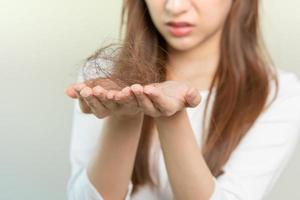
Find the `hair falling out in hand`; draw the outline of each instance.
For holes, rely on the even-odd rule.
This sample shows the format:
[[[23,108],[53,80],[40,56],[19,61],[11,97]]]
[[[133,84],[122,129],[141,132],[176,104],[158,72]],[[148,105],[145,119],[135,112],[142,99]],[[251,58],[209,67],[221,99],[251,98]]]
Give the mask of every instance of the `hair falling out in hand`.
[[[198,123],[203,123],[202,153],[213,175],[217,177],[223,174],[223,167],[233,151],[261,113],[266,107],[268,95],[271,89],[271,81],[275,82],[276,90],[273,101],[277,95],[278,83],[276,71],[264,50],[259,33],[259,5],[258,0],[245,1],[241,0],[235,0],[227,17],[221,39],[220,60],[210,88],[216,87],[216,94],[214,98],[209,120],[207,116],[208,105],[211,100],[211,93],[209,94],[205,109],[205,120]],[[164,66],[168,58],[168,53],[166,49],[166,42],[157,30],[152,22],[145,2],[137,0],[128,0],[123,3],[121,29],[126,25],[124,41],[119,44],[111,44],[101,48],[87,59],[87,64],[83,69],[86,82],[91,86],[99,84],[107,89],[119,89],[137,83],[143,85],[166,80],[166,74],[167,70]],[[151,117],[145,115],[142,129],[142,133],[138,148],[132,178],[133,186],[133,193],[137,191],[138,187],[145,184],[156,185],[150,174],[149,165],[149,156],[151,145],[151,140],[154,123]],[[110,79],[117,85],[107,83],[105,79]],[[208,127],[204,126],[207,119]],[[112,67],[108,70],[109,62]],[[104,79],[100,76],[104,74]]]

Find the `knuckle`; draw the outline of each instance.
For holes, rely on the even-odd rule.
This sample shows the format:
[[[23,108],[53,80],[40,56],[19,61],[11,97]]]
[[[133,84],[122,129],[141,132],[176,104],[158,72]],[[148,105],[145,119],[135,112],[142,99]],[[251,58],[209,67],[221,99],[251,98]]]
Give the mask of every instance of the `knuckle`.
[[[80,104],[80,108],[83,113],[87,114],[91,113],[91,110],[89,106],[87,105]]]
[[[164,110],[164,115],[168,117],[173,115],[174,114],[173,111],[168,110]]]
[[[106,115],[102,114],[98,114],[94,115],[99,119],[102,119],[106,117]]]
[[[82,113],[87,114],[91,114],[91,110],[87,109],[85,109],[81,108]]]

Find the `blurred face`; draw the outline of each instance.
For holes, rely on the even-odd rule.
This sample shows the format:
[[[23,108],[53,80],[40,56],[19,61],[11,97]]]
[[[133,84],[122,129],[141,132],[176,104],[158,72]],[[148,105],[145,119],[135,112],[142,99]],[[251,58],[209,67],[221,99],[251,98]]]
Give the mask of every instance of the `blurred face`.
[[[172,48],[179,50],[186,50],[202,44],[212,38],[222,31],[223,25],[226,18],[231,7],[232,0],[144,0],[147,6],[151,17],[154,24],[158,30]]]

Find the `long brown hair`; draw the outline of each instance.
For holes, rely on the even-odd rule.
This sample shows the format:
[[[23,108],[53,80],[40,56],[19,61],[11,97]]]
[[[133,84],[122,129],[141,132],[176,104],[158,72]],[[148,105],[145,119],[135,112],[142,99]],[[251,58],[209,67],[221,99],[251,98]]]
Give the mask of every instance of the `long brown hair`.
[[[221,40],[220,59],[210,87],[210,91],[205,107],[202,135],[206,136],[202,151],[203,155],[212,174],[217,177],[224,173],[222,168],[229,158],[231,154],[265,108],[271,88],[271,81],[274,81],[276,90],[273,100],[277,97],[278,83],[277,73],[267,56],[268,55],[263,47],[259,29],[259,5],[258,0],[245,1],[241,0],[235,0],[225,22]],[[105,51],[111,49],[111,45],[100,48],[91,56],[87,58],[87,62],[99,58],[109,59],[113,61],[112,73],[105,75],[117,82],[120,88],[134,83],[147,84],[166,80],[166,71],[165,64],[168,58],[166,48],[166,42],[152,22],[146,5],[143,0],[126,0],[123,5],[121,17],[122,20],[120,30],[126,25],[125,34],[121,46],[112,52],[119,52],[114,55]],[[144,115],[141,137],[138,148],[132,178],[134,194],[138,187],[147,183],[152,186],[156,185],[151,177],[149,167],[149,156],[151,145],[151,131],[154,125],[153,118]],[[212,97],[211,92],[216,87],[216,92],[214,97],[209,119],[207,113],[209,103]],[[97,70],[106,71],[97,62]],[[205,127],[205,120],[208,120],[208,127]]]

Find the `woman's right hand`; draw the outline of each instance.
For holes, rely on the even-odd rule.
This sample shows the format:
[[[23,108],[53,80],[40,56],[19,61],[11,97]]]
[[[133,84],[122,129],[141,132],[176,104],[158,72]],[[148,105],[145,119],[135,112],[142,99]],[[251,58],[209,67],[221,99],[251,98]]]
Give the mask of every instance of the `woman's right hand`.
[[[86,102],[81,96],[78,91],[79,91],[83,88],[87,86],[86,85],[85,83],[76,83],[71,85],[65,89],[65,94],[69,96],[70,98],[74,99],[78,99],[80,108],[83,113],[88,114],[92,113],[90,106],[86,103]]]
[[[135,84],[129,87],[129,85],[121,90],[107,90],[99,85],[92,87],[87,86],[85,83],[78,83],[68,87],[65,91],[68,96],[72,98],[78,98],[82,112],[86,113],[90,113],[94,114],[97,118],[103,118],[107,116],[112,115],[119,117],[131,117],[136,115],[142,112],[141,107],[139,107],[137,100],[134,93],[141,93],[146,99],[147,97],[143,94],[143,88],[140,84]]]

